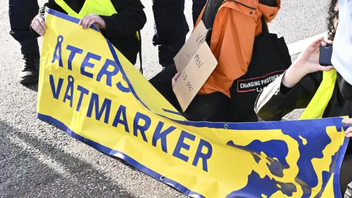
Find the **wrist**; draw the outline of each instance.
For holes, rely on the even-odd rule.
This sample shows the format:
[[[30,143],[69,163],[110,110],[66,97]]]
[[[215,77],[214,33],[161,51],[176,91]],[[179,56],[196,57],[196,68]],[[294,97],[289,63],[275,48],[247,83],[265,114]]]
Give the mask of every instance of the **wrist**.
[[[292,88],[298,84],[304,76],[308,75],[307,74],[306,72],[302,71],[302,69],[298,68],[295,63],[289,68],[288,68],[282,80],[283,85],[288,88]]]

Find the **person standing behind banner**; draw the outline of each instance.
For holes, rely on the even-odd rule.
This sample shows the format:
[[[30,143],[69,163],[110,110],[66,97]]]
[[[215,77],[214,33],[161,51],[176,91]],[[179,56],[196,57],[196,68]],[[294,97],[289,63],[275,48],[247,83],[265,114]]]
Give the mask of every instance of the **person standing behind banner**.
[[[78,23],[85,29],[90,27],[93,25],[97,26],[105,37],[133,64],[135,64],[138,52],[140,51],[141,45],[140,39],[138,31],[142,29],[146,22],[146,16],[143,10],[145,8],[139,0],[50,0],[45,5],[37,16],[33,20],[31,26],[34,31],[41,36],[44,35],[46,26],[43,16],[44,12],[44,7],[47,7],[67,14],[82,20]]]
[[[38,5],[37,0],[9,0],[9,17],[11,29],[10,33],[13,37],[16,40],[20,43],[21,47],[21,52],[23,56],[24,64],[21,69],[18,77],[21,84],[25,85],[39,82],[38,81],[39,55],[39,49],[37,39],[33,34],[31,34],[29,26],[32,19],[37,15],[39,6]]]
[[[344,79],[344,77],[331,66],[323,66],[319,65],[320,46],[322,42],[326,47],[327,43],[321,38],[312,43],[306,50],[302,52],[298,58],[286,72],[269,85],[260,93],[254,106],[255,111],[260,118],[266,121],[270,121],[281,120],[283,116],[298,108],[306,108],[299,119],[316,119],[328,117],[347,116],[352,117],[352,86],[347,82],[348,78]],[[344,194],[348,183],[352,180],[352,173],[351,169],[352,163],[352,144],[350,143],[347,148],[346,154],[341,169],[341,176],[340,178],[341,190]],[[339,11],[338,0],[331,0],[328,22],[329,36],[329,40],[335,42],[335,34],[337,26],[338,14]],[[352,74],[352,61],[345,66],[347,74]],[[343,43],[350,43],[350,38],[344,37]],[[352,126],[352,119],[342,121]],[[350,132],[352,128],[345,132],[347,137],[352,137]],[[345,48],[337,49],[338,45],[333,49],[345,51]],[[350,51],[346,60],[351,60]],[[351,7],[345,8],[351,10]],[[347,27],[352,23],[348,23]]]
[[[158,46],[158,50],[159,64],[164,68],[174,64],[173,59],[180,50],[184,44],[186,39],[186,36],[189,31],[189,29],[186,18],[184,14],[184,10],[185,0],[153,0],[153,11],[155,23],[155,33],[153,37],[153,45]],[[193,0],[192,15],[194,25],[198,18],[207,0]]]

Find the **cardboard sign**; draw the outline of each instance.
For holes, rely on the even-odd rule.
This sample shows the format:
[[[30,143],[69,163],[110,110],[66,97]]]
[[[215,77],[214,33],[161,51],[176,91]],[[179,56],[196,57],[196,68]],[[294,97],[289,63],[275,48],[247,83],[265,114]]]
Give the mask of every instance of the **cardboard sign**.
[[[174,62],[177,70],[178,72],[182,71],[189,62],[199,47],[199,46],[205,42],[206,36],[208,31],[202,21],[200,21],[200,22],[196,27],[192,33],[190,37],[178,53],[174,58]]]
[[[189,62],[185,68],[181,72],[181,74],[174,86],[173,90],[176,96],[183,111],[186,110],[193,99],[199,91],[210,75],[216,67],[218,63],[212,52],[206,42],[202,43],[196,52],[191,58]]]

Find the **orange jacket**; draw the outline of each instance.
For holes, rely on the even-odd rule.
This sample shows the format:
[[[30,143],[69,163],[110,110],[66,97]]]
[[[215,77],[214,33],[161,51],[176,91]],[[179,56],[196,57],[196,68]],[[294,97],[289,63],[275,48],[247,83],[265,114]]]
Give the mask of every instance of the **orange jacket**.
[[[261,4],[256,0],[225,0],[215,17],[211,39],[210,47],[214,55],[218,61],[218,65],[214,71],[210,76],[199,92],[199,94],[207,94],[219,91],[231,98],[230,89],[234,81],[242,76],[246,73],[251,60],[253,47],[255,36],[261,33],[262,29],[261,16],[264,15],[266,22],[270,22],[275,18],[280,7],[280,0],[276,0],[278,7],[272,7]],[[203,17],[204,9],[198,21]]]

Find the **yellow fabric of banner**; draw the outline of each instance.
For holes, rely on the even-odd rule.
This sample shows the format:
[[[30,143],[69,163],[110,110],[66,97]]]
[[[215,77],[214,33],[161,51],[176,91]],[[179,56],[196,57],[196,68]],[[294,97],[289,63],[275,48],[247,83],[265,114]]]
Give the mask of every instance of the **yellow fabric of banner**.
[[[241,196],[246,197],[314,197],[323,193],[325,197],[334,197],[339,194],[338,173],[348,141],[341,129],[341,118],[303,121],[256,123],[226,123],[188,122],[169,104],[121,53],[117,50],[95,28],[84,30],[77,25],[79,20],[49,9],[46,18],[47,29],[43,39],[40,69],[40,78],[38,92],[38,115],[39,119],[52,123],[76,138],[109,155],[119,157],[142,171],[164,183],[173,186],[187,195],[199,197],[216,198]]]

